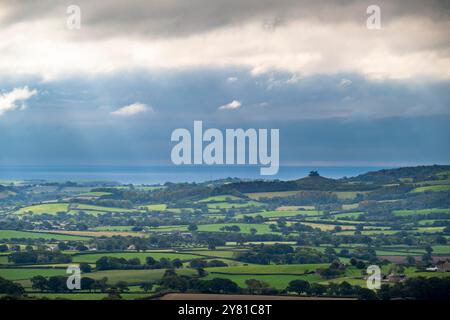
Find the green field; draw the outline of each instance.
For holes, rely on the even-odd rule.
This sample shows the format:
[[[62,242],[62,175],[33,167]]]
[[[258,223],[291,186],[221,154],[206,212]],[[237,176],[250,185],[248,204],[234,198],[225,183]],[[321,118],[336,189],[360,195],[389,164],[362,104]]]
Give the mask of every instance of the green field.
[[[321,212],[313,210],[299,210],[295,211],[279,210],[275,210],[273,211],[263,211],[255,213],[247,214],[242,214],[236,215],[237,218],[241,218],[244,216],[250,216],[254,217],[259,215],[265,218],[269,218],[288,217],[293,217],[301,215],[304,216],[318,216],[322,214]]]
[[[209,202],[222,202],[230,200],[232,201],[241,200],[243,199],[232,195],[221,195],[219,196],[212,196],[198,201],[198,203]]]
[[[29,206],[22,208],[15,212],[17,214],[21,214],[30,213],[38,215],[43,214],[55,214],[59,212],[67,212],[69,204],[65,203],[49,203],[47,204],[40,204]]]
[[[71,209],[78,210],[84,210],[97,211],[106,212],[119,213],[123,213],[136,212],[136,210],[124,208],[112,207],[101,206],[84,204],[77,204],[71,206]]]
[[[89,237],[69,235],[55,234],[40,232],[17,231],[15,230],[0,230],[0,239],[24,238],[33,239],[42,239],[51,240],[51,239],[67,241],[71,240],[76,241],[82,241],[89,240]]]
[[[411,215],[424,215],[434,213],[450,213],[450,208],[448,209],[429,209],[409,210],[395,210],[393,211],[394,215],[400,216]]]
[[[258,200],[262,198],[267,198],[282,197],[286,197],[294,195],[300,192],[298,191],[280,191],[278,192],[266,192],[250,193],[246,193],[245,195],[252,199]]]
[[[446,191],[450,190],[450,185],[446,184],[444,185],[435,185],[419,187],[412,190],[411,192],[423,192],[430,191],[434,192],[441,191]]]
[[[245,275],[223,274],[216,274],[210,273],[204,279],[208,280],[216,278],[224,278],[229,279],[237,283],[240,287],[245,288],[246,286],[245,281],[249,279],[256,279],[268,283],[272,287],[279,289],[285,289],[288,285],[290,281],[301,279],[305,280],[311,283],[318,282],[324,280],[318,275],[314,274],[310,274],[302,276],[288,275]]]
[[[129,284],[137,284],[145,282],[160,280],[163,276],[166,270],[164,269],[146,269],[142,270],[111,270],[89,273],[88,277],[95,279],[101,279],[107,277],[109,283],[115,283],[119,281],[125,281]],[[177,269],[176,272],[179,275],[193,275],[197,273],[196,269],[185,268]]]
[[[252,228],[256,229],[259,234],[269,233],[273,233],[269,226],[269,224],[255,224],[233,223],[228,223],[226,224],[212,224],[198,225],[198,231],[209,232],[226,232],[219,229],[223,228],[221,227],[228,226],[239,226],[240,230],[240,233],[249,233]]]
[[[150,204],[152,205],[147,205],[143,207],[146,208],[151,211],[163,211],[167,209],[167,205],[165,204]]]
[[[35,276],[40,275],[47,277],[52,276],[62,275],[66,275],[66,269],[36,268],[35,269],[29,268],[5,268],[0,270],[0,277],[10,280],[24,280],[29,279]]]
[[[199,225],[198,227],[198,231],[211,232],[226,232],[219,229],[223,228],[221,227],[228,226],[239,226],[240,230],[239,232],[242,233],[250,233],[250,230],[253,228],[257,230],[257,233],[273,233],[270,228],[268,224],[255,224],[233,223],[229,223],[227,224],[215,224]]]
[[[108,192],[86,192],[88,193],[83,193],[76,196],[81,197],[99,197],[107,195],[108,195],[112,194]]]
[[[438,233],[443,232],[444,228],[445,227],[419,227],[417,230],[418,232],[423,233]]]
[[[228,258],[233,258],[235,253],[240,251],[234,251],[228,250],[230,251],[214,250],[196,250],[194,251],[190,251],[190,253],[202,255],[211,257]]]
[[[139,258],[141,261],[141,263],[144,263],[146,257],[150,256],[158,260],[162,258],[188,260],[199,257],[191,254],[180,253],[164,252],[105,252],[103,253],[81,254],[73,256],[73,262],[78,262],[95,263],[99,259],[104,256],[121,258],[129,259],[134,258]]]
[[[347,218],[354,219],[359,218],[360,216],[365,214],[365,212],[350,212],[346,213],[340,213],[332,215],[336,218],[341,219],[349,219]]]
[[[162,226],[154,227],[150,228],[151,231],[162,232],[167,232],[178,231],[183,232],[188,231],[188,226],[186,225],[172,225],[168,226]]]
[[[4,255],[0,256],[0,264],[8,264],[8,257],[7,255]]]
[[[450,245],[444,246],[446,245],[435,245],[437,246],[432,246],[433,252],[433,254],[446,254],[450,255]]]
[[[345,200],[349,200],[354,199],[357,195],[358,194],[364,194],[368,192],[362,191],[338,191],[336,192],[332,192],[339,198],[337,199]]]
[[[207,268],[208,272],[215,273],[240,274],[252,274],[256,275],[273,274],[277,274],[300,275],[304,274],[308,272],[314,271],[319,268],[325,268],[329,266],[329,264],[292,264],[288,265],[263,265],[241,266],[226,267],[226,268],[221,267]]]
[[[236,202],[238,203],[230,202],[221,202],[207,203],[208,208],[213,209],[225,209],[242,208],[254,206],[257,207],[264,205],[262,203],[255,201],[247,201],[245,202]]]

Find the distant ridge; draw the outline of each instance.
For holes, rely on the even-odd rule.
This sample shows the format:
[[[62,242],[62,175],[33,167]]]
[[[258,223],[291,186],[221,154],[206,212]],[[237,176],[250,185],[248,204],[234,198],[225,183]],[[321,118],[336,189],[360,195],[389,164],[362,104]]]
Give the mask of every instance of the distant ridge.
[[[371,171],[357,176],[349,179],[349,180],[354,181],[375,182],[384,183],[396,181],[400,179],[410,178],[421,179],[425,179],[432,176],[436,175],[442,172],[449,171],[450,173],[450,165],[431,165],[427,166],[423,165],[421,166],[407,167],[403,167],[392,169],[384,169],[376,171]]]

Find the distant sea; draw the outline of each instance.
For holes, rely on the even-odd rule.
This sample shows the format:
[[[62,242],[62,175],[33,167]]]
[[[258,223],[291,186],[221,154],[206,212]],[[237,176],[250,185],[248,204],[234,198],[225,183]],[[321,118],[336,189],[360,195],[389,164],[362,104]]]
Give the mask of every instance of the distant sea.
[[[271,180],[275,179],[286,180],[301,178],[307,175],[310,171],[314,170],[318,171],[320,175],[331,178],[341,178],[345,176],[349,177],[368,172],[382,169],[387,167],[343,167],[321,166],[281,166],[277,175],[271,176],[260,176],[258,166],[190,166],[160,165],[157,166],[0,166],[0,180],[29,180],[66,181],[108,181],[121,183],[146,184],[161,184],[167,182],[201,182],[226,178],[228,177],[246,179],[260,179]]]

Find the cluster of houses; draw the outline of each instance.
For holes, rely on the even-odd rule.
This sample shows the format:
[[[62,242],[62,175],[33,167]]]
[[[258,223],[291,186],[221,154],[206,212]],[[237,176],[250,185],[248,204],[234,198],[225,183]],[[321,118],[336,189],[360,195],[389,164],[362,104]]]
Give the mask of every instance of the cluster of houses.
[[[434,266],[426,268],[426,271],[433,272],[446,272],[450,271],[450,263],[447,261],[438,261]]]

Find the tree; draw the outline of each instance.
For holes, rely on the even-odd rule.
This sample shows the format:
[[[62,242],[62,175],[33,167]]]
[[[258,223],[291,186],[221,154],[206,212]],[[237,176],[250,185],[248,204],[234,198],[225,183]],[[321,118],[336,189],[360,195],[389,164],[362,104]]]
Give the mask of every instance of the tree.
[[[122,293],[123,292],[129,291],[128,284],[127,282],[123,281],[118,281],[115,285],[115,286],[119,291],[120,292]]]
[[[236,283],[229,279],[219,278],[215,278],[211,280],[210,280],[208,284],[209,290],[213,292],[220,293],[236,293],[240,291],[239,287]]]
[[[40,291],[44,291],[48,290],[48,280],[44,277],[39,275],[31,278],[30,280],[32,284],[32,288]]]
[[[59,247],[57,248],[61,251],[70,249],[69,248],[68,245],[64,242],[59,242],[57,246]]]
[[[198,226],[195,224],[191,224],[188,226],[188,230],[192,232],[194,232],[198,230]]]
[[[266,283],[262,281],[254,279],[247,279],[245,282],[247,289],[250,294],[262,294],[269,288],[269,284]]]
[[[446,238],[443,236],[439,236],[437,237],[436,238],[436,243],[442,245],[446,245],[447,243],[447,238]]]
[[[98,290],[102,292],[105,292],[108,286],[107,283],[107,277],[105,277],[99,280],[95,280],[93,287],[94,290]]]
[[[206,268],[208,265],[207,261],[202,259],[194,259],[190,261],[189,265],[190,267],[195,269],[202,268]]]
[[[428,265],[432,263],[433,259],[431,254],[429,253],[425,253],[424,255],[423,253],[422,260],[423,262]]]
[[[197,271],[198,276],[200,277],[204,277],[208,274],[206,270],[202,268],[198,268]]]
[[[176,276],[178,275],[176,273],[175,270],[171,269],[167,269],[164,274],[163,277],[164,278]]]
[[[9,249],[8,245],[4,244],[0,244],[0,252],[5,252],[9,250]]]
[[[336,251],[331,247],[326,247],[324,251],[324,254],[328,256],[332,257],[336,256]]]
[[[178,268],[177,269],[182,267],[183,265],[182,261],[179,259],[174,259],[173,261],[172,259],[172,264],[174,268]]]
[[[149,256],[147,257],[146,258],[146,265],[151,266],[156,265],[157,263],[157,262],[153,257]]]
[[[128,260],[128,264],[130,265],[134,265],[135,266],[140,265],[140,259],[138,258],[132,258]]]
[[[346,296],[354,294],[354,288],[346,281],[344,281],[339,284],[339,288],[338,288],[340,296],[341,295]]]
[[[416,264],[416,259],[412,256],[407,256],[405,260],[405,261],[408,266],[412,266]]]
[[[147,292],[151,291],[153,287],[153,283],[149,282],[145,282],[141,284],[140,287],[141,288],[147,293]]]
[[[86,273],[90,273],[92,270],[92,268],[90,264],[86,263],[80,263],[79,266],[81,272]]]
[[[15,296],[21,296],[25,292],[23,287],[19,284],[13,282],[4,278],[0,277],[0,293],[2,293]]]
[[[298,279],[299,280],[294,280],[290,281],[287,288],[285,289],[289,292],[295,292],[298,294],[300,294],[306,292],[310,287],[310,283],[304,280]]]
[[[377,300],[378,298],[375,292],[369,289],[365,288],[360,288],[357,293],[357,296],[359,300]]]
[[[326,291],[326,286],[322,285],[318,283],[312,283],[308,292],[313,295],[319,296],[323,295]]]
[[[108,296],[103,300],[121,300],[122,298],[118,289],[116,288],[111,288],[107,290]]]
[[[67,284],[67,277],[63,276],[53,276],[48,278],[48,289],[53,292],[63,292],[68,291]]]
[[[211,250],[216,250],[216,246],[214,242],[210,241],[208,243],[208,249]]]
[[[81,280],[81,288],[84,290],[89,290],[89,292],[90,292],[95,289],[95,280],[91,278],[87,277],[82,277]]]

